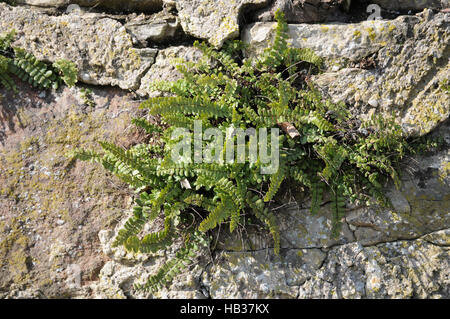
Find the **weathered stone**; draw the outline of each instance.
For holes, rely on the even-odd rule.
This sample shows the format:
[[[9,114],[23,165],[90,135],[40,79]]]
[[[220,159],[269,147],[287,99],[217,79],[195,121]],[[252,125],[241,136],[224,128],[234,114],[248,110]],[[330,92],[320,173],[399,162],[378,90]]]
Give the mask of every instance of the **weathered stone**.
[[[326,253],[316,249],[283,251],[278,257],[269,251],[222,253],[218,262],[208,269],[203,277],[203,284],[208,287],[213,298],[328,298],[406,298],[410,297],[431,298],[447,298],[450,292],[448,283],[450,254],[448,248],[434,245],[422,239],[411,241],[399,241],[365,248],[359,243],[347,244],[332,248]],[[444,236],[439,233],[434,233],[427,236]]]
[[[202,279],[202,284],[209,288],[209,292],[212,298],[224,299],[229,298],[249,298],[249,299],[273,297],[295,298],[297,294],[297,288],[288,286],[287,276],[290,276],[289,281],[295,283],[296,281],[303,282],[305,275],[297,264],[301,260],[300,257],[288,258],[285,256],[275,257],[272,251],[266,250],[261,251],[237,253],[227,252],[222,253],[218,258],[221,263],[215,263],[204,275]],[[313,269],[315,265],[307,265]]]
[[[352,233],[345,224],[339,238],[333,239],[331,235],[332,225],[331,217],[332,215],[330,205],[325,205],[317,215],[312,215],[309,208],[302,209],[295,205],[291,205],[283,209],[276,212],[277,220],[280,226],[281,240],[281,247],[288,248],[314,248],[329,247],[338,244],[348,243],[355,240]]]
[[[357,111],[371,115],[370,110],[396,114],[407,133],[412,134],[426,134],[436,127],[440,123],[448,118],[450,113],[449,96],[448,90],[444,89],[443,84],[450,76],[449,62],[450,50],[450,31],[449,27],[450,15],[441,13],[434,16],[430,11],[425,11],[420,20],[409,25],[413,27],[409,32],[409,36],[396,38],[395,42],[382,47],[377,53],[376,67],[368,70],[357,68],[345,68],[340,71],[322,74],[316,77],[316,84],[336,101],[340,100],[354,106]],[[371,106],[369,101],[376,101],[376,107]]]
[[[371,0],[370,3],[377,4],[384,9],[391,10],[422,10],[426,8],[431,9],[437,9],[444,8],[449,5],[447,0],[404,0],[400,1],[380,0]]]
[[[356,62],[363,58],[375,53],[384,47],[406,38],[410,27],[419,19],[412,19],[401,18],[391,21],[385,21],[381,20],[347,24],[293,24],[289,25],[289,35],[291,44],[295,47],[312,49],[320,56],[326,59],[327,65],[332,65],[352,61]],[[250,25],[244,29],[241,37],[243,41],[249,44],[248,55],[259,55],[271,42],[275,35],[276,23],[265,23],[261,22]]]
[[[227,1],[223,0],[217,1],[199,0],[193,1],[177,1],[176,5],[181,24],[185,32],[193,36],[203,39],[207,39],[209,43],[217,47],[221,47],[225,40],[239,37],[239,16],[243,8],[247,7],[251,5],[255,6],[265,4],[268,0],[231,0]]]
[[[149,17],[142,15],[138,16],[125,24],[126,31],[133,36],[134,43],[139,44],[145,47],[151,44],[164,42],[168,42],[175,38],[180,28],[180,25],[177,17],[163,11],[162,14],[156,14]]]
[[[45,7],[56,7],[56,8],[64,6],[69,4],[69,0],[16,0],[16,3],[19,4],[25,4],[34,6]]]
[[[402,241],[377,245],[372,247],[363,248],[360,244],[356,243],[334,248],[328,252],[327,260],[320,270],[299,288],[299,298],[410,298],[414,297],[425,298],[447,298],[450,292],[448,288],[449,264],[449,249],[433,245],[420,239],[413,241]]]
[[[343,101],[352,106],[356,113],[369,115],[376,111],[390,113],[395,112],[407,134],[427,134],[450,115],[450,105],[448,101],[448,91],[444,89],[442,83],[450,77],[449,62],[449,48],[450,38],[449,26],[450,14],[439,13],[435,16],[429,9],[419,16],[411,17],[400,17],[392,21],[366,21],[358,24],[290,25],[289,30],[293,46],[313,49],[319,55],[324,57],[329,71],[314,77],[315,83],[324,93],[335,101]],[[265,23],[257,23],[245,29],[242,36],[243,40],[250,44],[249,55],[258,55],[273,37],[275,24]],[[362,69],[363,61],[371,59],[376,66]],[[345,67],[353,64],[361,67]]]
[[[181,78],[181,74],[176,69],[177,59],[181,59],[192,62],[197,61],[202,57],[202,53],[198,50],[192,47],[182,46],[175,46],[160,50],[155,62],[150,69],[142,79],[140,89],[136,92],[141,95],[148,95],[155,96],[161,93],[150,90],[150,84],[154,82],[163,81],[175,81]]]
[[[118,10],[128,10],[151,11],[158,11],[162,9],[163,5],[163,0],[110,0],[106,1],[90,0],[15,0],[19,4],[25,4],[34,6],[45,7],[58,7],[56,8],[67,6],[71,4],[76,4],[81,6],[90,7],[97,7]]]
[[[127,128],[139,104],[129,95],[115,88],[92,88],[93,108],[89,107],[77,87],[56,92],[38,92],[20,83],[18,97],[0,87],[0,263],[0,297],[21,298],[60,297],[83,298],[393,298],[449,298],[450,194],[449,146],[431,155],[418,156],[406,162],[401,188],[387,187],[386,193],[393,205],[392,209],[349,206],[339,237],[334,240],[330,235],[332,214],[326,196],[317,215],[311,215],[304,199],[295,204],[284,205],[274,210],[281,232],[281,253],[275,257],[271,235],[256,228],[246,228],[248,236],[222,231],[214,246],[216,258],[212,264],[205,250],[199,264],[178,276],[170,286],[154,294],[134,291],[133,283],[144,283],[183,244],[180,238],[170,250],[147,255],[128,252],[122,247],[113,247],[112,242],[127,218],[132,199],[130,193],[98,167],[85,163],[72,163],[64,154],[75,147],[95,147],[98,139],[112,139],[124,147],[145,138]],[[364,22],[355,24],[290,25],[293,46],[311,48],[326,59],[326,72],[313,77],[317,87],[334,99],[346,101],[361,118],[379,111],[396,111],[408,133],[433,131],[450,143],[449,122],[437,126],[448,117],[448,95],[445,90],[448,73],[449,14],[434,14],[427,9],[422,14],[389,21]],[[190,46],[172,46],[159,50],[133,48],[160,43],[169,46],[176,37],[176,19],[167,10],[151,16],[139,15],[119,16],[88,13],[88,8],[78,15],[50,16],[20,7],[14,8],[0,3],[0,33],[15,29],[18,34],[16,44],[49,61],[65,58],[75,61],[80,69],[80,79],[88,83],[120,86],[126,89],[138,89],[137,94],[155,96],[160,95],[149,88],[151,81],[176,80],[181,77],[172,63],[175,59],[198,60],[202,54]],[[238,15],[267,1],[164,1],[166,8],[179,8],[181,25],[185,30],[218,46],[238,33]],[[273,37],[274,23],[257,23],[247,27],[242,37],[250,43],[250,54],[258,55]],[[329,3],[328,18],[342,1],[307,1],[314,4],[320,17],[324,3]],[[306,8],[306,1],[293,1],[297,8]],[[159,222],[146,226],[145,232],[161,226]],[[65,6],[69,1],[55,1],[51,6]],[[111,6],[110,10],[126,10],[132,7]],[[81,270],[81,286],[77,281],[77,270]]]
[[[40,95],[27,84],[18,83],[19,93],[15,95],[0,88],[0,109],[8,109],[8,122],[0,122],[0,297],[20,298],[25,297],[56,298],[74,297],[81,295],[87,298],[91,293],[85,290],[87,285],[97,280],[98,273],[109,257],[101,252],[97,233],[103,229],[112,228],[116,221],[131,204],[131,195],[120,181],[110,176],[102,167],[72,162],[67,153],[75,148],[98,148],[97,140],[112,139],[122,144],[134,138],[132,133],[122,134],[137,111],[139,103],[133,100],[130,95],[116,88],[93,89],[89,97],[95,105],[91,108],[86,106],[78,87]]]
[[[433,233],[425,235],[422,239],[432,244],[440,246],[450,246],[450,229],[447,229]]]
[[[114,9],[115,10],[125,10],[132,11],[130,10],[145,11],[158,11],[162,9],[163,4],[163,0],[115,0],[101,1],[99,4],[99,0],[71,0],[68,2],[72,3],[77,4],[81,6],[88,6],[86,7],[98,6],[102,8]]]
[[[11,7],[0,2],[0,33],[8,32],[15,28],[17,36],[17,40],[14,45],[25,49],[33,54],[39,59],[53,62],[59,59],[67,59],[76,63],[79,69],[79,79],[86,83],[98,85],[117,85],[124,89],[137,89],[140,83],[140,79],[154,62],[157,50],[148,48],[140,49],[134,48],[131,37],[120,23],[110,18],[102,18],[101,15],[91,14],[80,15],[72,14],[55,17],[46,15],[19,7]]]
[[[256,12],[253,16],[253,21],[274,21],[274,15],[277,10],[283,12],[288,23],[309,23],[322,22],[341,21],[347,19],[343,12],[348,10],[352,0],[275,0],[269,8],[262,9]]]
[[[148,262],[135,265],[126,265],[113,261],[107,262],[100,272],[98,281],[90,286],[94,298],[111,299],[124,299],[129,297],[138,298],[151,298],[174,299],[184,298],[191,299],[203,299],[207,297],[202,294],[198,285],[199,279],[201,275],[202,269],[198,266],[190,271],[178,276],[176,281],[168,288],[162,289],[155,294],[147,293],[140,291],[136,291],[133,287],[133,283],[145,283],[147,277],[155,274],[167,259],[163,258],[155,258]]]

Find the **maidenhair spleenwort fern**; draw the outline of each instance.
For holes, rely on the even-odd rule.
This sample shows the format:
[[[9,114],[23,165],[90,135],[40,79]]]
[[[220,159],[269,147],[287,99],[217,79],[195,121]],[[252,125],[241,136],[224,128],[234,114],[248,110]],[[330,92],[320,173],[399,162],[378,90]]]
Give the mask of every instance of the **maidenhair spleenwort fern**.
[[[42,89],[58,89],[63,82],[69,87],[74,86],[77,81],[77,69],[74,63],[66,60],[59,60],[52,64],[48,64],[40,61],[30,53],[26,52],[24,49],[11,47],[15,36],[15,32],[11,32],[0,37],[0,84],[10,90],[17,91],[16,85],[13,79],[14,76],[29,84]]]
[[[273,46],[267,49],[261,57],[245,59],[242,54],[244,43],[237,41],[227,43],[221,51],[217,51],[205,44],[195,43],[205,56],[198,62],[181,63],[177,68],[184,77],[178,81],[154,83],[151,87],[163,93],[164,97],[151,98],[142,104],[142,108],[147,109],[150,115],[160,118],[161,127],[143,117],[132,122],[152,136],[152,143],[136,145],[127,150],[110,143],[102,142],[103,153],[76,149],[72,155],[79,159],[97,162],[129,184],[138,193],[133,214],[119,232],[113,246],[124,245],[129,251],[145,253],[167,248],[175,239],[184,238],[184,245],[171,260],[144,284],[137,284],[136,288],[154,291],[168,284],[183,268],[193,264],[198,250],[206,244],[206,233],[225,223],[231,232],[242,226],[250,215],[260,221],[272,235],[275,254],[280,252],[280,232],[275,211],[271,209],[284,182],[295,183],[311,194],[311,213],[318,213],[326,193],[331,200],[332,233],[337,236],[344,216],[346,201],[369,201],[373,198],[386,205],[381,189],[389,179],[399,180],[395,167],[410,148],[399,126],[393,121],[375,117],[364,123],[353,117],[343,104],[336,104],[326,100],[306,80],[310,72],[319,72],[323,61],[310,50],[294,48],[287,44],[288,27],[281,13],[276,13],[278,25]],[[193,160],[190,153],[186,161],[175,161],[171,154],[182,142],[189,150],[194,146],[205,146],[206,142],[195,137],[191,130],[199,125],[203,137],[209,128],[216,128],[225,136],[230,129],[282,129],[281,136],[268,139],[268,149],[277,144],[280,150],[279,167],[271,174],[263,174],[264,161],[260,153],[251,161],[251,154],[239,160],[224,161],[224,153],[233,147],[234,139],[226,141],[223,149],[210,148],[209,157],[217,157],[220,161],[204,162]],[[143,231],[145,224],[161,221],[159,231],[147,235]],[[181,127],[187,140],[172,139],[172,134]],[[250,139],[243,142],[246,149],[252,148]],[[201,158],[207,153],[193,155]]]

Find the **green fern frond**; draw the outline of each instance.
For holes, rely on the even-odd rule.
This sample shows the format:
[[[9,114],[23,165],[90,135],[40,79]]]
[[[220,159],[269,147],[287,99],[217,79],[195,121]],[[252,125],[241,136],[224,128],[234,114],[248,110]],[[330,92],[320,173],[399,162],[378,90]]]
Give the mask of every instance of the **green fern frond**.
[[[227,117],[231,116],[232,111],[228,106],[215,103],[200,97],[193,98],[177,97],[156,97],[150,99],[142,104],[142,107],[150,109],[150,113],[154,115],[176,115],[180,113],[192,115],[205,115],[214,118]]]
[[[78,79],[78,70],[76,64],[70,61],[64,59],[56,61],[57,62],[53,63],[53,68],[54,66],[55,70],[59,72],[61,80],[69,87],[72,87],[77,83]]]
[[[174,258],[171,259],[160,268],[156,274],[148,278],[145,284],[135,284],[134,287],[137,290],[142,291],[155,292],[169,285],[177,275],[187,267],[193,264],[200,249],[206,246],[207,242],[202,234],[196,231],[197,232],[192,233],[185,242],[185,247],[184,247],[177,251]]]
[[[24,50],[19,48],[14,48],[15,57],[12,63],[9,68],[9,71],[19,77],[22,81],[27,82],[35,87],[38,87],[42,89],[47,89],[51,88],[56,89],[59,87],[58,78],[56,74],[44,63],[36,59],[32,54],[28,53]]]
[[[128,219],[124,225],[119,231],[112,245],[113,247],[117,247],[126,243],[131,238],[138,234],[142,230],[146,223],[147,219],[142,212],[142,207],[136,206],[133,212],[133,216]]]
[[[232,212],[236,207],[232,203],[231,199],[227,199],[219,204],[217,206],[200,224],[198,228],[200,231],[205,232],[211,229],[215,229],[218,224],[220,224],[231,216]]]
[[[319,211],[321,203],[322,203],[323,195],[323,183],[316,180],[316,181],[312,183],[311,196],[312,194],[311,205],[311,214],[315,215]]]

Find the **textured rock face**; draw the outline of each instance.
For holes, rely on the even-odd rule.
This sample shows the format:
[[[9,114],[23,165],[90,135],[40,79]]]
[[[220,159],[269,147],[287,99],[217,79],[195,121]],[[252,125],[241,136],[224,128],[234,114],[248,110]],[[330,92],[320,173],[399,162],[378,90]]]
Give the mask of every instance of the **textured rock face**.
[[[275,256],[267,243],[260,239],[252,241],[260,244],[239,247],[247,250],[243,252],[235,250],[237,239],[227,241],[217,262],[205,271],[202,278],[203,285],[209,288],[209,292],[213,298],[383,298],[449,298],[450,229],[450,181],[447,168],[450,158],[450,153],[445,151],[433,156],[419,159],[414,175],[405,176],[401,192],[391,189],[388,193],[395,207],[392,211],[373,208],[351,208],[345,220],[343,233],[338,241],[330,242],[328,233],[331,226],[324,209],[318,216],[311,216],[307,210],[291,205],[292,208],[280,210],[278,214],[281,221],[282,249],[280,256]],[[450,140],[448,123],[437,132]]]
[[[98,234],[100,230],[113,227],[131,202],[130,194],[117,179],[113,179],[103,169],[84,163],[71,163],[66,153],[74,147],[98,148],[97,140],[113,138],[122,143],[135,138],[132,132],[126,137],[119,132],[124,132],[139,105],[125,92],[113,88],[94,89],[90,98],[96,107],[87,107],[79,88],[67,89],[54,93],[36,92],[27,85],[20,85],[18,96],[0,89],[1,102],[0,109],[6,110],[7,121],[0,121],[0,297],[29,298],[73,297],[77,295],[90,296],[88,284],[97,280],[100,270],[108,260],[107,256],[102,254]]]
[[[335,247],[325,252],[319,249],[287,249],[278,257],[269,252],[263,251],[244,253],[223,252],[218,259],[223,262],[216,264],[203,275],[204,284],[210,287],[211,298],[346,298],[446,298],[450,292],[448,287],[449,265],[449,247],[437,245],[424,239],[419,239],[412,241],[398,241],[364,248],[360,243],[353,243]],[[434,236],[448,236],[441,233],[433,233]]]
[[[358,61],[365,57],[377,52],[383,47],[399,38],[405,39],[411,22],[400,19],[392,21],[365,21],[361,23],[343,24],[290,24],[289,29],[290,41],[294,47],[309,48],[313,49],[317,54],[326,59],[329,65],[343,63],[346,61]],[[276,23],[260,23],[251,24],[242,31],[242,40],[250,45],[248,52],[251,55],[259,55],[273,38],[275,33]]]
[[[269,8],[263,9],[257,12],[254,17],[257,21],[274,21],[274,14],[277,10],[281,10],[285,15],[286,18],[289,23],[308,23],[321,22],[340,21],[345,18],[344,12],[348,10],[352,0],[315,0],[311,1],[305,0],[275,0]]]
[[[17,32],[18,40],[15,45],[26,49],[40,59],[53,62],[62,58],[75,62],[80,70],[79,77],[83,82],[98,85],[116,85],[124,89],[132,89],[138,87],[140,79],[154,62],[157,51],[149,48],[139,49],[134,48],[131,37],[122,24],[115,20],[94,14],[81,16],[74,14],[52,17],[19,7],[13,8],[0,3],[0,32],[7,32],[14,28]]]
[[[450,133],[448,93],[449,65],[449,14],[426,11],[418,15],[404,16],[397,19],[346,24],[290,24],[290,33],[293,46],[311,48],[326,60],[324,72],[313,77],[314,84],[329,97],[347,103],[361,118],[376,112],[394,112],[409,134],[431,133],[446,138],[446,147],[439,152],[406,160],[401,189],[387,187],[386,192],[393,204],[393,210],[374,207],[348,207],[339,239],[330,238],[330,206],[324,201],[318,215],[310,216],[308,199],[294,198],[276,211],[281,230],[281,255],[274,256],[270,236],[250,228],[245,238],[222,232],[212,256],[206,251],[202,252],[199,264],[177,278],[171,286],[154,295],[134,291],[131,284],[144,281],[173,254],[174,250],[151,255],[135,255],[110,244],[128,215],[132,195],[122,184],[98,167],[85,163],[71,163],[64,154],[75,147],[96,147],[96,140],[111,139],[125,147],[144,138],[139,132],[129,130],[130,119],[141,114],[136,100],[161,94],[150,89],[151,82],[181,78],[174,65],[175,59],[198,60],[201,56],[185,33],[219,46],[227,39],[239,36],[251,45],[247,54],[258,55],[274,35],[274,23],[245,24],[248,12],[261,8],[261,20],[271,20],[274,7],[283,4],[294,22],[300,22],[301,14],[314,13],[316,19],[331,19],[344,12],[350,1],[273,1],[251,0],[223,1],[142,1],[139,8],[136,1],[113,1],[104,3],[113,10],[136,10],[136,14],[119,16],[88,12],[51,16],[23,7],[10,7],[0,2],[0,33],[17,29],[16,44],[48,62],[64,58],[74,61],[79,66],[79,87],[52,92],[39,92],[22,83],[18,97],[0,87],[0,297],[25,298],[63,297],[82,298],[387,298],[449,298],[450,224]],[[445,1],[416,1],[375,1],[388,10],[413,10],[429,7],[440,9]],[[31,5],[65,8],[70,2],[91,6],[93,1],[28,0]],[[163,2],[167,9],[151,15],[140,12],[162,9]],[[93,89],[93,93],[83,97],[80,87]],[[127,90],[136,90],[137,95],[107,85]]]
[[[374,0],[370,2],[380,5],[382,8],[390,10],[423,10],[424,8],[435,9],[439,9],[443,8],[448,7],[448,0],[408,0],[400,1],[378,0]]]
[[[163,0],[110,0],[106,1],[90,0],[17,0],[16,2],[19,4],[26,4],[34,6],[47,7],[58,7],[56,8],[67,6],[71,4],[77,4],[81,6],[91,7],[95,6],[99,6],[101,8],[105,8],[117,10],[129,10],[152,11],[158,11],[162,8],[163,4]]]
[[[99,0],[71,0],[68,2],[72,3],[77,4],[81,6],[86,6],[88,7],[100,5],[100,7],[113,9],[120,10],[129,10],[152,11],[157,11],[161,9],[163,4],[163,0],[115,0],[101,1],[99,5]]]
[[[227,1],[221,0],[217,1],[201,0],[195,0],[193,1],[177,1],[176,5],[181,24],[185,32],[193,36],[203,39],[207,39],[209,43],[217,47],[221,47],[225,40],[238,37],[239,33],[239,15],[245,6],[254,5],[263,5],[267,3],[267,0],[231,0]]]
[[[181,78],[181,74],[176,69],[177,59],[182,59],[186,61],[197,61],[202,57],[202,53],[193,47],[181,46],[176,46],[161,50],[160,49],[156,61],[151,68],[142,79],[140,89],[136,92],[144,96],[147,95],[155,96],[159,93],[150,90],[150,83],[166,80],[171,81],[175,81]]]
[[[423,12],[420,16],[408,17],[400,17],[392,21],[368,21],[356,24],[318,25],[301,24],[289,26],[293,46],[310,48],[326,59],[328,71],[316,77],[315,82],[325,93],[336,101],[344,101],[355,108],[355,112],[370,114],[381,110],[388,113],[394,112],[401,119],[404,129],[411,134],[424,134],[429,132],[449,116],[450,108],[448,101],[448,92],[441,85],[450,75],[449,65],[450,15],[441,13],[434,16],[430,10]],[[274,34],[274,23],[256,23],[243,30],[242,40],[250,44],[250,54],[259,54]],[[372,62],[371,66],[367,66],[367,62]]]
[[[46,7],[61,7],[69,4],[69,0],[17,0],[16,2],[19,4],[25,4],[33,6]]]
[[[174,39],[180,32],[181,27],[177,17],[169,13],[163,12],[147,17],[141,15],[124,24],[127,31],[133,38],[133,43],[146,47],[146,46],[157,43],[167,43]]]
[[[430,11],[425,11],[420,20],[408,21],[409,34],[397,37],[394,43],[385,45],[378,51],[375,59],[376,67],[366,70],[351,68],[344,68],[335,73],[323,74],[317,78],[317,83],[331,96],[337,92],[336,99],[343,100],[367,112],[381,110],[387,112],[395,112],[398,117],[402,118],[401,122],[405,130],[412,134],[424,134],[429,132],[449,116],[450,108],[448,101],[449,95],[448,91],[443,88],[442,83],[450,77],[449,61],[450,51],[450,20],[448,14],[439,14],[433,17]]]

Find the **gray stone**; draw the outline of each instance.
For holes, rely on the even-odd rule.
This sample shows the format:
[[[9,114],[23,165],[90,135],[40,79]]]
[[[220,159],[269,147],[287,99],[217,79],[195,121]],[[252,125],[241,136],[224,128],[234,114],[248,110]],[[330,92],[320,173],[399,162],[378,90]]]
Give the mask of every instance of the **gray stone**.
[[[450,246],[450,229],[444,229],[444,230],[429,234],[425,235],[422,239],[432,244],[440,246]]]
[[[331,217],[332,215],[330,205],[324,205],[316,215],[312,215],[309,208],[303,209],[294,204],[276,212],[277,221],[280,226],[281,240],[281,247],[286,248],[313,248],[330,247],[334,245],[348,243],[354,241],[353,235],[344,222],[343,230],[338,238],[334,239],[331,235],[332,225]]]
[[[69,4],[69,0],[16,0],[17,5],[18,4],[25,4],[33,6],[44,7],[54,7],[58,8]]]
[[[310,279],[300,286],[299,293],[299,298],[409,298],[413,297],[428,298],[445,298],[449,295],[448,283],[449,267],[449,249],[433,245],[420,239],[415,241],[401,241],[365,248],[356,243],[334,248],[328,252],[327,260],[321,269]]]
[[[126,29],[133,37],[134,42],[143,46],[147,46],[151,44],[164,42],[168,42],[175,38],[180,28],[180,25],[177,17],[163,11],[162,14],[157,14],[147,17],[141,15],[125,24]]]
[[[450,153],[445,150],[436,155],[416,158],[414,166],[410,168],[410,173],[405,172],[400,190],[396,190],[393,185],[386,193],[393,205],[393,209],[383,209],[375,207],[365,207],[353,210],[347,215],[346,220],[350,226],[354,226],[356,239],[364,245],[372,245],[382,242],[393,241],[401,239],[412,239],[420,237],[428,233],[436,232],[444,228],[450,227],[450,210],[449,206],[450,190],[450,180],[448,172],[448,164],[450,160]],[[448,137],[448,125],[444,125],[436,134]]]
[[[288,283],[304,282],[306,270],[300,268],[303,264],[299,257],[295,259],[284,256],[279,257],[274,256],[272,252],[263,250],[263,251],[237,253],[229,252],[224,252],[220,254],[219,259],[220,263],[216,263],[202,276],[202,283],[209,288],[211,298],[216,299],[239,298],[251,299],[273,297],[296,298],[297,290],[294,285],[291,287]]]

